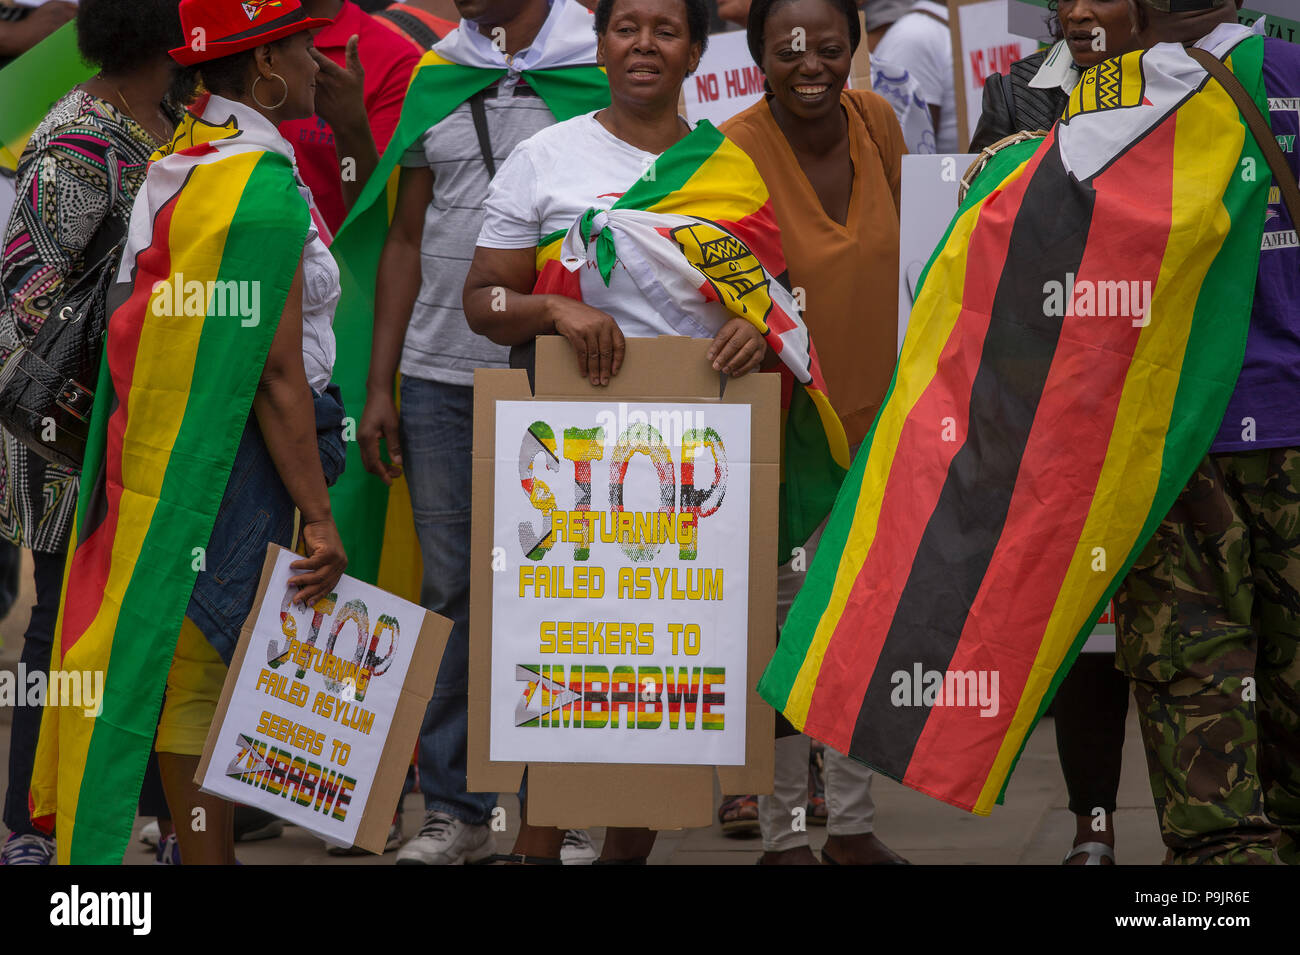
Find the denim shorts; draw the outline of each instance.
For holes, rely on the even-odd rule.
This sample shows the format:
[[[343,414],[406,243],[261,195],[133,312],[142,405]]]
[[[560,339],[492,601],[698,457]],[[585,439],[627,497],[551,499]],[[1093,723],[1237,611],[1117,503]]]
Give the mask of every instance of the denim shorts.
[[[274,465],[254,415],[249,415],[205,553],[205,568],[198,575],[186,614],[214,647],[224,663],[230,663],[241,630],[253,604],[269,542],[290,546],[294,519],[294,504]],[[343,470],[346,451],[342,436],[343,410],[339,388],[332,383],[323,394],[313,396],[319,454],[327,485],[332,485]]]

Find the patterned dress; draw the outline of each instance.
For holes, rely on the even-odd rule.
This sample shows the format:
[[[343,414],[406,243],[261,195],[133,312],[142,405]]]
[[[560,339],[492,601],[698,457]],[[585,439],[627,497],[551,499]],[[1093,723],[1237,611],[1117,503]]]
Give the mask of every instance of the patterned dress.
[[[123,234],[156,143],[143,127],[111,103],[76,88],[59,100],[34,132],[20,160],[17,177],[17,199],[6,230],[0,267],[0,365],[7,359],[22,337],[36,334],[65,283],[75,281],[93,263],[84,261],[87,248],[107,218],[114,217]],[[66,548],[77,495],[77,472],[45,461],[4,432],[0,432],[0,536],[36,551],[55,553]]]

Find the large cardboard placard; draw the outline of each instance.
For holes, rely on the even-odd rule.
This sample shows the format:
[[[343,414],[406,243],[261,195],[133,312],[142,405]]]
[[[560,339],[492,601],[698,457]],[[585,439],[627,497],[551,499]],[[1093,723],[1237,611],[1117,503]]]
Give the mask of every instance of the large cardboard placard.
[[[673,402],[501,400],[496,405],[494,529],[493,628],[491,759],[503,761],[739,765],[744,764],[750,484],[750,406]]]
[[[628,340],[625,366],[606,388],[596,388],[578,374],[572,348],[564,339],[547,336],[538,340],[534,387],[524,371],[479,370],[475,376],[474,465],[468,778],[471,791],[514,791],[528,765],[528,822],[549,827],[646,826],[660,830],[710,824],[715,767],[724,792],[771,792],[774,713],[753,691],[774,647],[778,460],[779,376],[755,373],[738,380],[722,379],[706,362],[707,341],[672,337]],[[747,417],[749,430],[747,531],[728,538],[744,552],[723,555],[715,551],[708,535],[721,525],[710,525],[739,497],[730,435],[724,435],[729,469],[725,499],[716,514],[700,519],[698,546],[712,568],[724,567],[726,598],[731,599],[734,568],[745,568],[743,675],[734,676],[727,662],[725,709],[728,727],[743,713],[743,764],[683,764],[697,757],[668,731],[615,730],[623,735],[661,736],[674,761],[606,762],[575,761],[591,729],[568,727],[521,727],[519,733],[533,734],[535,751],[508,743],[501,760],[494,735],[500,724],[512,729],[523,687],[509,668],[501,675],[514,685],[493,696],[495,642],[524,641],[532,653],[522,659],[502,658],[510,665],[542,660],[540,620],[518,630],[497,618],[498,576],[503,600],[509,584],[520,604],[520,533],[532,533],[539,543],[553,526],[531,505],[521,486],[520,421],[571,421],[599,426],[591,410],[610,412],[616,427],[621,404],[625,422],[634,410],[697,414],[734,432]],[[546,481],[557,496],[566,484],[577,501],[578,470],[556,434],[558,472],[545,469],[538,451],[533,475]],[[641,460],[629,464],[625,480],[643,483],[626,489],[627,510],[650,499],[656,511],[668,501],[643,482],[658,480]],[[535,596],[531,602],[550,604],[552,621],[587,619],[589,599]],[[513,508],[526,506],[527,520],[496,515],[499,468],[509,471],[500,483]],[[715,484],[711,455],[701,448],[694,461],[703,491]],[[599,500],[600,472],[608,458],[592,461],[590,507],[609,510],[609,499]],[[551,552],[573,568],[574,542],[564,539],[553,542]],[[659,551],[672,566],[681,567],[680,542]],[[629,740],[636,753],[655,751],[655,744]],[[677,457],[677,491],[674,512],[680,511],[681,461]],[[617,588],[617,571],[606,570],[605,583]],[[655,658],[661,653],[661,631],[655,622]],[[565,734],[579,738],[577,743],[542,739]],[[498,465],[499,432],[503,448],[513,448]],[[700,628],[700,657],[706,650],[705,627]],[[654,696],[639,682],[635,697]],[[694,614],[706,602],[686,600]],[[678,658],[686,660],[684,628]],[[572,589],[577,579],[566,574],[565,587]],[[613,617],[620,625],[639,617]]]
[[[243,627],[195,780],[204,791],[270,812],[339,845],[354,845],[382,854],[407,767],[431,693],[452,622],[354,578],[343,576],[333,594],[308,608],[297,608],[286,582],[294,574],[288,566],[299,556],[272,543],[268,550],[254,607]]]
[[[994,73],[1006,73],[1012,63],[1034,52],[1039,46],[1035,40],[1013,34],[1008,29],[1007,0],[948,0],[950,29],[952,40],[959,145],[968,146],[982,110],[983,89],[986,79]]]

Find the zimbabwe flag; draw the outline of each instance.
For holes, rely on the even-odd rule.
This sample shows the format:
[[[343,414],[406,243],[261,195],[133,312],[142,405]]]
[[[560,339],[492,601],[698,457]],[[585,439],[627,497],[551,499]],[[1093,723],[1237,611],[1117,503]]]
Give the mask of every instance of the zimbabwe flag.
[[[101,708],[45,707],[31,792],[34,819],[56,822],[59,863],[119,863],[126,848],[174,648],[273,337],[306,240],[309,210],[296,185],[289,146],[265,119],[242,130],[230,110],[235,104],[214,97],[195,105],[149,172],[135,208],[116,286],[110,294],[110,320],[94,405],[50,669],[104,674]]]
[[[1270,176],[1230,97],[1178,45],[1166,44],[1108,61],[1085,74],[1060,122],[1031,155],[1000,155],[958,212],[922,281],[891,390],[839,496],[814,563],[758,691],[803,731],[924,793],[984,815],[1003,791],[1024,742],[1120,581],[1212,442],[1242,364]],[[1199,43],[1227,62],[1262,107],[1262,39],[1229,24]]]
[[[779,231],[767,189],[751,159],[707,121],[700,121],[690,133],[667,150],[608,210],[589,209],[569,230],[546,235],[538,246],[536,294],[562,294],[598,307],[613,291],[608,287],[617,259],[625,266],[644,302],[683,336],[711,338],[721,328],[715,303],[721,303],[732,316],[745,318],[763,334],[768,347],[781,358],[782,392],[778,554],[787,562],[793,547],[804,543],[829,512],[849,464],[846,435],[830,402],[814,348],[795,299],[789,291]]]
[[[358,418],[364,407],[372,344],[377,269],[389,225],[396,184],[395,172],[403,153],[429,129],[474,95],[508,74],[506,70],[455,63],[432,50],[424,55],[413,72],[397,128],[377,167],[331,246],[341,272],[342,291],[334,326],[338,348],[334,376],[350,414]],[[349,557],[349,574],[414,600],[419,598],[421,560],[404,476],[390,488],[363,468],[357,443],[349,440],[347,466],[331,491],[332,511]],[[536,90],[559,121],[609,105],[609,88],[604,70],[591,64],[521,71],[522,79]]]

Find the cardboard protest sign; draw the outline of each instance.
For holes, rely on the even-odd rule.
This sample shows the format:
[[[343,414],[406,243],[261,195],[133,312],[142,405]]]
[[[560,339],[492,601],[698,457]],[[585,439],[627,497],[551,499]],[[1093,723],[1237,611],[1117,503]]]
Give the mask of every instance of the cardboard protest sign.
[[[492,759],[506,761],[738,765],[744,762],[748,582],[750,406],[679,402],[499,401],[496,408],[494,538],[503,567],[493,574]]]
[[[296,607],[287,580],[295,574],[288,567],[299,555],[271,544],[268,551],[256,601],[240,637],[196,777],[202,790],[270,812],[339,845],[356,845],[381,854],[452,622],[346,575],[333,593],[307,608]]]
[[[1007,0],[949,0],[949,24],[952,40],[959,143],[968,145],[982,110],[983,87],[987,78],[995,73],[1006,73],[1012,63],[1034,52],[1039,47],[1036,41],[1008,32]]]
[[[534,391],[523,370],[476,372],[470,662],[469,789],[513,792],[528,764],[528,822],[567,828],[600,825],[670,828],[710,824],[715,768],[727,792],[770,792],[772,776],[773,713],[753,691],[774,645],[779,376],[759,373],[724,382],[705,359],[709,341],[681,338],[629,339],[624,368],[602,389],[581,378],[569,343],[549,335],[538,340]]]

